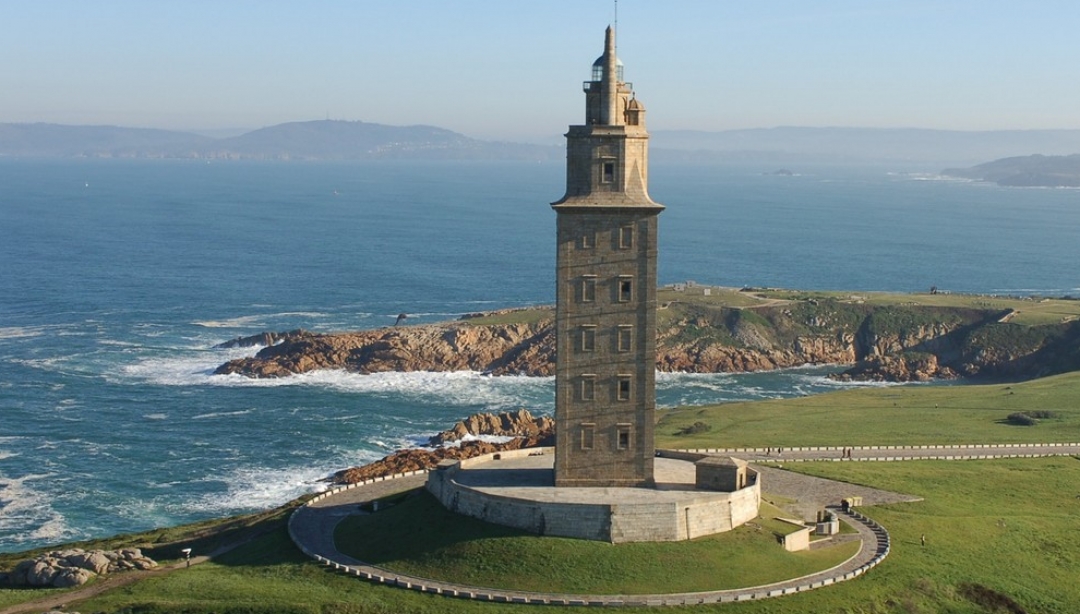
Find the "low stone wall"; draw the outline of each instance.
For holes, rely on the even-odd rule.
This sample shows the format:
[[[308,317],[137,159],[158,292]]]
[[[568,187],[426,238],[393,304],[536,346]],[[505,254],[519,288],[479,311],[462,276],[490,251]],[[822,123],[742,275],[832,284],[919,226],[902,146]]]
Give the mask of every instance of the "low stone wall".
[[[802,523],[798,521],[784,518],[778,518],[779,521],[792,526],[792,532],[780,536],[781,544],[786,551],[792,552],[808,550],[810,546],[810,529]]]
[[[485,521],[542,535],[567,537],[619,543],[649,541],[679,541],[727,531],[757,517],[761,494],[757,472],[751,471],[751,482],[747,487],[733,493],[690,491],[677,501],[640,503],[564,503],[523,499],[497,495],[461,484],[455,479],[460,470],[476,467],[494,459],[497,455],[493,454],[462,461],[429,473],[427,488],[448,510]],[[551,447],[498,453],[499,458],[508,459],[550,452]]]
[[[864,538],[864,551],[869,544],[871,551],[854,557],[832,569],[803,577],[761,586],[700,592],[641,595],[619,595],[540,593],[475,587],[409,576],[359,562],[343,563],[334,558],[346,558],[335,551],[331,559],[312,551],[301,535],[298,525],[306,524],[302,519],[316,501],[312,500],[292,513],[288,523],[290,537],[303,553],[321,564],[345,574],[372,582],[430,594],[489,602],[565,606],[637,607],[650,606],[677,606],[725,603],[773,598],[817,589],[859,577],[880,563],[890,552],[890,539],[886,530],[874,521],[855,511],[839,514],[870,531],[874,538],[869,542]],[[354,488],[363,488],[377,482],[407,477],[425,472],[409,472],[334,489],[318,496],[317,500],[327,499]],[[861,558],[861,563],[851,564]]]

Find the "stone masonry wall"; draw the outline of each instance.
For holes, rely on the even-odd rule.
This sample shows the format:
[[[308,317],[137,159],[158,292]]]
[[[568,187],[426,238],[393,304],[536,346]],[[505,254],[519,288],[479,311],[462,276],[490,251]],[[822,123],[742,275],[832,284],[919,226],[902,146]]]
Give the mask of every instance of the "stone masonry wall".
[[[518,499],[486,493],[458,483],[454,478],[462,466],[477,466],[492,459],[492,455],[462,461],[459,465],[442,468],[429,474],[427,489],[451,511],[496,524],[517,528],[537,534],[595,540],[616,543],[648,541],[679,541],[726,531],[757,517],[760,500],[760,484],[756,472],[752,472],[751,485],[734,493],[709,492],[687,493],[686,498],[676,502],[630,504],[588,503],[557,503]],[[501,453],[503,458],[529,454],[530,450],[518,450],[511,453]]]

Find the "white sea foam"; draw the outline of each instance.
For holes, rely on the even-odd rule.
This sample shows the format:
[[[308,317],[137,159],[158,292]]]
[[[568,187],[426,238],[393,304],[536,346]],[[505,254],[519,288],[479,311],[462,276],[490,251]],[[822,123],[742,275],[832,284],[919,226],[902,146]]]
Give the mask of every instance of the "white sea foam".
[[[389,394],[423,402],[436,402],[453,406],[469,406],[482,405],[491,411],[521,408],[524,397],[550,397],[553,378],[545,378],[518,376],[487,376],[477,372],[466,371],[448,372],[396,372],[369,374],[359,374],[338,370],[322,370],[282,378],[264,379],[253,379],[238,375],[214,376],[206,382],[218,385],[264,387],[297,386],[321,387],[343,392],[374,394]]]
[[[178,351],[175,356],[145,358],[135,363],[123,366],[119,371],[119,377],[108,373],[105,377],[113,383],[122,383],[132,380],[159,385],[174,386],[207,385],[213,383],[211,376],[214,370],[221,364],[230,360],[252,356],[262,348],[254,347],[204,351]]]
[[[211,320],[197,321],[193,322],[194,325],[209,328],[239,328],[257,325],[261,320],[263,316],[253,316],[244,316],[222,320]]]
[[[0,339],[12,339],[38,337],[43,334],[44,327],[0,327]]]
[[[326,464],[319,466],[304,465],[278,469],[262,467],[240,468],[220,477],[216,477],[209,480],[223,482],[226,486],[226,492],[207,494],[188,505],[193,511],[205,513],[226,514],[242,510],[265,509],[278,505],[305,494],[324,491],[330,486],[321,480],[344,466]]]
[[[52,478],[55,474],[28,475],[20,478],[8,478],[0,475],[0,534],[15,544],[43,541],[57,542],[74,535],[62,516],[51,505],[49,496],[28,484],[33,481]]]
[[[905,383],[885,381],[866,381],[854,380],[848,381],[840,380],[824,377],[803,376],[803,382],[811,384],[816,387],[841,389],[852,388],[892,387],[893,386],[914,384],[914,382]]]
[[[241,410],[226,412],[215,412],[196,415],[191,417],[192,420],[216,418],[222,417],[242,415],[250,414],[254,410],[249,409],[245,410]]]
[[[973,183],[975,180],[967,178],[958,177],[933,173],[906,173],[897,175],[910,181],[936,181],[958,183]]]
[[[512,436],[477,435],[470,434],[457,441],[447,443],[444,447],[459,447],[464,443],[474,441],[478,441],[497,444],[505,443],[516,439]],[[427,438],[421,438],[420,442],[426,442]]]
[[[113,347],[136,348],[144,347],[144,344],[127,341],[105,339],[97,341],[101,345]]]
[[[258,326],[267,326],[269,321],[278,319],[293,318],[320,319],[330,317],[331,314],[319,312],[308,312],[299,311],[295,312],[284,312],[264,314],[257,314],[219,320],[206,320],[193,322],[194,325],[210,328],[238,328]]]
[[[88,333],[78,325],[64,324],[52,324],[45,325],[18,327],[0,327],[0,340],[9,339],[35,338],[47,335],[66,336],[83,336]]]
[[[168,420],[168,414],[164,413],[152,413],[150,414],[146,414],[142,417],[148,420]]]

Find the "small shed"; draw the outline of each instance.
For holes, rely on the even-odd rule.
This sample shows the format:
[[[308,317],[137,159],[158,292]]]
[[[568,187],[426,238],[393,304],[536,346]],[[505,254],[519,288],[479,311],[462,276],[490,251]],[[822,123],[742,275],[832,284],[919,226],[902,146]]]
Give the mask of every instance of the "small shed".
[[[730,457],[717,457],[711,456],[695,461],[696,478],[695,483],[696,489],[724,492],[734,492],[740,490],[748,485],[747,461]]]

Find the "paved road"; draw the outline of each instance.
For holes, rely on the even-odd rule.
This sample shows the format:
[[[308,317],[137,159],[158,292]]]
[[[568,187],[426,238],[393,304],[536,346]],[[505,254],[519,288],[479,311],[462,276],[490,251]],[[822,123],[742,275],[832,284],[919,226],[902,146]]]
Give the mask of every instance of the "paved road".
[[[1059,444],[1001,444],[922,446],[857,446],[845,448],[838,447],[754,448],[716,448],[688,450],[694,452],[722,455],[730,455],[753,462],[818,461],[822,460],[841,461],[862,461],[987,459],[992,458],[1063,456],[1080,455],[1080,443],[1063,443]],[[850,451],[850,458],[843,458],[845,449]]]

